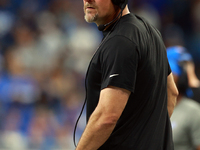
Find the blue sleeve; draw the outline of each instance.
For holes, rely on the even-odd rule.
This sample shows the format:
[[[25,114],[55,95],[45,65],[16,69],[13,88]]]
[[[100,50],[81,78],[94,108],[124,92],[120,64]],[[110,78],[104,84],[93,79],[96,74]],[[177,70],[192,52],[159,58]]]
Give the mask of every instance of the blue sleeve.
[[[178,76],[180,76],[182,73],[182,68],[178,65],[179,64],[174,61],[169,59],[169,63],[173,74],[174,74]]]

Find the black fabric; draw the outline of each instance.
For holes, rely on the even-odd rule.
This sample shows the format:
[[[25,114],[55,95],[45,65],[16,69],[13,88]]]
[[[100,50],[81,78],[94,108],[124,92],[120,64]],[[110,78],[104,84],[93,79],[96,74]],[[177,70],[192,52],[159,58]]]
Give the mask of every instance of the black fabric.
[[[122,9],[124,9],[128,2],[128,0],[112,0],[113,4],[117,5]]]
[[[101,52],[100,56],[101,68],[102,71],[101,76],[101,89],[105,88],[109,85],[116,86],[126,89],[132,92],[134,91],[134,85],[136,77],[137,68],[138,64],[138,53],[136,49],[136,45],[133,42],[126,38],[121,36],[116,35],[116,36],[112,38],[108,41],[110,44],[106,44]],[[113,44],[115,43],[122,43],[120,44]]]
[[[88,68],[86,80],[87,117],[87,121],[94,110],[97,106],[100,94],[100,91],[110,85],[126,89],[132,92],[131,93],[128,102],[114,130],[109,138],[99,149],[100,150],[173,150],[173,146],[171,130],[171,125],[167,109],[167,77],[171,72],[168,62],[166,53],[166,49],[163,43],[160,33],[143,19],[132,14],[129,14],[122,17],[114,29],[108,37],[106,37],[93,57]],[[109,32],[106,30],[105,34]]]
[[[200,87],[196,87],[198,88],[191,88],[191,89],[193,93],[192,99],[198,102],[199,104],[200,102]]]
[[[189,87],[188,82],[187,72],[184,70],[183,71],[179,77],[177,83],[177,88],[179,92],[179,94],[187,95],[186,94],[186,93]]]

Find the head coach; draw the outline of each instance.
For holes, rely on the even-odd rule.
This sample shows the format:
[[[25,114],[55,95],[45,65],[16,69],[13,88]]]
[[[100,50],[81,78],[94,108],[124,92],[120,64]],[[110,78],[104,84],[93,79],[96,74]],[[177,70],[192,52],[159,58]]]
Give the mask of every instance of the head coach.
[[[85,20],[90,23],[96,23],[99,30],[103,32],[104,37],[91,60],[86,75],[86,94],[87,114],[87,125],[75,150],[163,150],[173,150],[172,134],[171,127],[170,116],[171,116],[176,102],[176,98],[178,94],[167,58],[166,49],[159,31],[142,18],[129,12],[128,5],[128,0],[83,0],[85,16]]]

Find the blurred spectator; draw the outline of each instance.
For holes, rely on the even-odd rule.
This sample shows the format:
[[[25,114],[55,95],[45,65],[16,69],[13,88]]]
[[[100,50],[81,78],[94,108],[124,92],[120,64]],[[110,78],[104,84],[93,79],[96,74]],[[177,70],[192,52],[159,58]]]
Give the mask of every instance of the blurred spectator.
[[[188,80],[188,87],[189,87],[187,91],[187,96],[199,102],[200,104],[200,82],[197,76],[196,76],[194,63],[193,62],[192,57],[187,51],[184,47],[180,46],[174,46],[172,47],[168,47],[167,50],[167,55],[169,62],[171,68],[174,75],[175,82],[176,81],[178,81],[178,79],[182,74],[185,70]]]
[[[4,125],[2,134],[1,135],[1,149],[3,148],[11,150],[26,150],[27,148],[27,141],[24,135],[23,134],[19,134],[21,133],[19,129],[20,129],[21,120],[22,120],[20,113],[20,110],[16,109],[17,108],[14,108],[10,109],[4,121]]]
[[[175,108],[171,118],[173,134],[173,138],[174,142],[175,150],[190,150],[188,149],[200,150],[200,104],[192,100],[185,97],[185,94],[188,87],[187,75],[186,72],[182,72],[178,79],[176,83],[179,91],[179,95],[177,99],[177,104]]]
[[[171,118],[175,150],[184,150],[193,149],[200,150],[200,127],[199,129],[200,123],[200,104],[195,101],[200,102],[200,82],[197,76],[196,76],[194,63],[191,55],[184,46],[184,34],[181,29],[177,26],[170,24],[165,30],[164,38],[167,48],[167,55],[174,77],[176,83],[179,91],[179,95],[177,99],[177,104],[174,110],[173,114]],[[188,97],[193,98],[189,99]]]
[[[167,48],[167,54],[172,71],[174,75],[175,81],[177,81],[179,77],[182,73],[185,70],[187,74],[188,80],[189,89],[187,91],[187,96],[199,102],[200,102],[200,81],[197,76],[195,70],[195,65],[192,56],[184,46],[185,45],[184,34],[180,27],[176,25],[172,24],[171,24],[167,26],[164,33],[164,38],[165,44]]]

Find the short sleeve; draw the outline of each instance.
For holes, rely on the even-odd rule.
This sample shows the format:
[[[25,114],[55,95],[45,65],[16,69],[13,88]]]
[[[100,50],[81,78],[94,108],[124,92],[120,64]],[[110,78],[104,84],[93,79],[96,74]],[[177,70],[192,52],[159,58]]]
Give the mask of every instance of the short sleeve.
[[[137,46],[133,42],[126,38],[121,36],[115,36],[105,43],[105,47],[102,52],[101,59],[102,78],[102,82],[101,89],[105,88],[109,85],[118,87],[126,89],[132,92],[134,92],[135,83],[136,81],[136,77],[138,65],[138,61],[139,55],[137,50]]]

